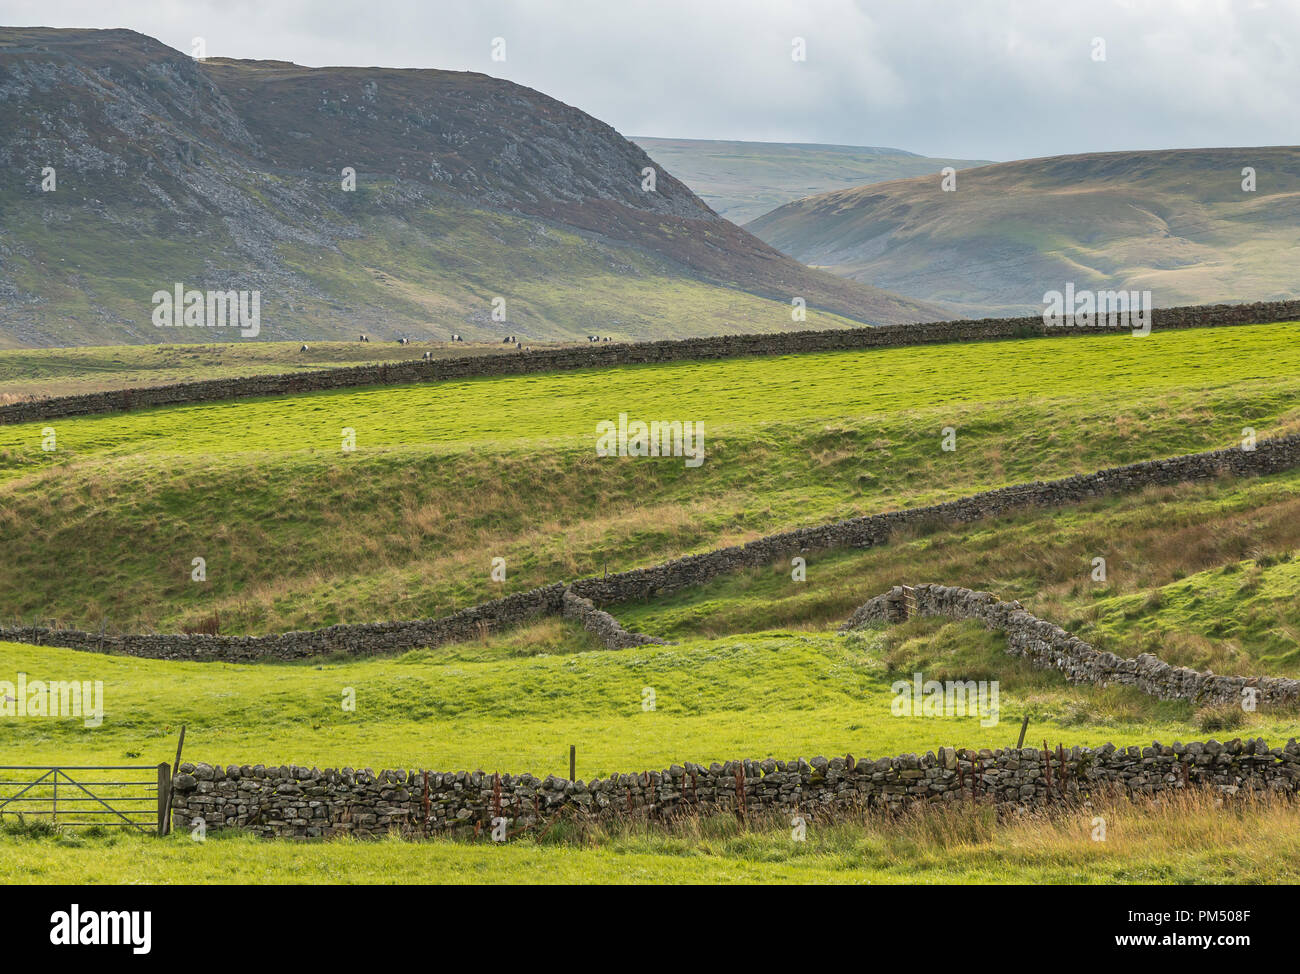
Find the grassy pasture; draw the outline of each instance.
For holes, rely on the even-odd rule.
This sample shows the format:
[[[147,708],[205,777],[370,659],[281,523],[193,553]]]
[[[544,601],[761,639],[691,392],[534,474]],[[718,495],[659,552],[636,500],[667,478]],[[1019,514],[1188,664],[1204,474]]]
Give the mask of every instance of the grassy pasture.
[[[1294,324],[1120,338],[1074,338],[731,361],[339,392],[56,422],[60,451],[42,454],[39,424],[0,428],[0,611],[77,623],[176,628],[217,610],[227,632],[438,614],[499,593],[580,574],[625,568],[797,525],[938,500],[1008,483],[1236,443],[1244,425],[1266,435],[1300,429]],[[1076,687],[1005,655],[1001,637],[974,624],[927,620],[842,637],[830,631],[864,599],[900,581],[940,581],[989,589],[1126,656],[1142,651],[1219,672],[1298,673],[1300,471],[1263,478],[1175,486],[942,530],[905,532],[882,548],[811,556],[807,583],[792,583],[787,564],[739,574],[654,603],[615,608],[628,626],[679,640],[674,646],[603,651],[583,631],[554,618],[477,642],[386,658],[240,666],[140,660],[0,643],[0,678],[102,679],[107,714],[96,729],[76,719],[0,717],[0,757],[11,763],[151,763],[169,759],[182,722],[192,760],[564,773],[569,743],[578,745],[579,777],[741,757],[880,756],[944,746],[1008,746],[1029,714],[1032,740],[1084,744],[1295,736],[1300,719],[1288,712],[1225,716],[1121,688]],[[48,834],[10,821],[0,833],[0,876],[9,881],[387,882],[395,875],[432,881],[1291,882],[1300,872],[1300,846],[1262,836],[1296,834],[1294,805],[1222,810],[1191,799],[1116,809],[1111,842],[1091,842],[1088,814],[996,822],[986,810],[929,813],[904,822],[814,823],[808,843],[792,843],[784,822],[685,821],[674,830],[566,831],[489,850],[458,841],[289,844],[216,836],[206,844],[125,836]],[[696,471],[675,460],[596,460],[594,423],[618,414],[704,421],[709,459]],[[890,684],[919,670],[929,677],[998,680],[1001,721],[892,716]],[[511,566],[505,587],[487,581],[487,558],[500,552]],[[208,557],[208,585],[188,583],[190,557]],[[340,427],[357,429],[358,452],[339,452]],[[958,428],[958,451],[939,450],[942,426]],[[1088,578],[1096,555],[1109,563],[1104,585]],[[344,688],[357,691],[356,712],[341,709]],[[655,688],[656,710],[641,710],[644,687]]]
[[[501,847],[461,841],[346,840],[309,844],[263,842],[252,837],[209,833],[204,844],[191,841],[183,829],[164,840],[127,834],[46,836],[19,831],[0,833],[0,880],[11,883],[513,883],[747,883],[926,884],[980,883],[1077,884],[1296,883],[1300,878],[1300,815],[1293,804],[1274,802],[1222,808],[1205,796],[1188,796],[1156,805],[1119,804],[1053,815],[1035,815],[998,823],[988,808],[933,811],[897,820],[873,818],[830,825],[810,823],[805,842],[792,841],[788,822],[759,822],[743,828],[728,816],[685,822],[668,835],[660,828],[537,840],[526,836]],[[1092,819],[1099,812],[1108,822],[1106,842],[1094,841]]]
[[[371,363],[418,360],[426,350],[439,357],[500,353],[505,346],[495,342],[485,343],[424,341],[405,346],[373,337],[368,344],[357,341],[309,342],[308,352],[301,352],[301,341],[131,345],[27,349],[0,349],[0,404],[31,398],[68,395],[224,378],[318,370]]]
[[[254,632],[443,613],[482,599],[566,577],[641,565],[799,525],[934,501],[1017,481],[1066,475],[1117,463],[1234,444],[1247,424],[1264,436],[1300,427],[1300,385],[1294,324],[1151,335],[1021,341],[700,363],[363,390],[82,418],[57,422],[58,452],[40,451],[41,423],[0,428],[0,537],[11,556],[0,567],[0,613],[92,627],[178,629],[216,611],[226,632]],[[621,412],[703,421],[708,460],[694,471],[675,458],[596,459],[594,425]],[[507,583],[491,583],[486,569],[493,554],[508,559]],[[207,558],[209,581],[202,587],[188,581],[194,556]],[[950,424],[959,430],[956,453],[940,451],[940,430]],[[357,453],[340,452],[342,427],[357,431]]]
[[[932,749],[944,743],[996,747],[1013,743],[1021,713],[1031,715],[1031,739],[1094,744],[1252,735],[1276,741],[1295,734],[1295,714],[1259,714],[1217,736],[1204,732],[1189,704],[1154,701],[1132,690],[1076,687],[1003,654],[998,637],[971,623],[919,620],[845,637],[821,633],[771,632],[620,651],[574,651],[582,642],[553,621],[486,642],[382,660],[251,666],[143,661],[39,647],[1,645],[7,666],[35,677],[104,680],[105,720],[93,730],[77,719],[5,718],[0,758],[17,763],[169,761],[180,722],[187,723],[187,758],[227,763],[306,763],[318,766],[472,768],[563,774],[570,741],[579,745],[579,777],[668,765],[671,761],[850,753],[863,757]],[[553,882],[1284,882],[1300,875],[1296,806],[1283,803],[1216,809],[1208,799],[1182,796],[1153,806],[1120,804],[998,822],[990,809],[959,808],[891,819],[812,823],[805,843],[792,843],[787,823],[766,819],[740,826],[730,817],[688,819],[671,827],[583,827],[572,822],[499,848],[461,840],[287,843],[213,834],[205,845],[190,842],[183,827],[168,841],[115,833],[51,832],[8,816],[0,826],[0,878],[7,882],[372,882]],[[889,684],[918,668],[931,678],[999,679],[1001,723],[984,728],[977,717],[893,717]],[[1106,843],[1091,841],[1091,821],[1100,809],[1111,825]],[[338,705],[343,687],[356,688],[357,710],[348,714]],[[656,688],[656,710],[641,710],[642,687]]]
[[[876,757],[943,746],[1001,747],[1014,743],[1021,715],[1030,714],[1034,740],[1080,744],[1169,742],[1203,737],[1200,717],[1189,703],[1155,701],[1130,688],[1077,687],[1005,654],[1005,640],[975,624],[921,620],[891,629],[850,633],[772,631],[616,651],[581,649],[584,643],[552,622],[542,623],[543,632],[496,637],[486,645],[415,651],[396,658],[251,665],[140,660],[45,647],[3,644],[5,679],[102,680],[105,712],[102,725],[87,728],[81,718],[7,717],[0,752],[6,763],[155,763],[166,758],[182,722],[188,726],[186,749],[191,758],[216,763],[284,764],[564,773],[569,744],[577,745],[581,778],[664,767],[674,761],[851,754]],[[894,716],[891,684],[921,671],[928,679],[999,680],[999,722],[974,713],[946,718]],[[1296,714],[1247,714],[1233,733],[1283,741],[1297,732]],[[646,686],[654,689],[655,710],[641,707]],[[343,710],[344,691],[355,691],[356,711]]]
[[[648,602],[619,606],[618,617],[630,628],[670,638],[735,634],[758,628],[789,627],[814,630],[839,624],[865,599],[900,583],[935,582],[991,591],[1003,599],[1021,599],[1030,610],[1124,657],[1150,651],[1172,663],[1233,674],[1300,675],[1300,601],[1295,597],[1300,578],[1300,470],[1271,477],[1152,489],[1130,497],[1107,499],[1062,509],[1029,511],[948,531],[901,533],[886,546],[860,551],[835,551],[809,556],[806,583],[793,583],[787,563],[718,578],[705,585]],[[1092,580],[1093,557],[1107,559],[1106,582]]]

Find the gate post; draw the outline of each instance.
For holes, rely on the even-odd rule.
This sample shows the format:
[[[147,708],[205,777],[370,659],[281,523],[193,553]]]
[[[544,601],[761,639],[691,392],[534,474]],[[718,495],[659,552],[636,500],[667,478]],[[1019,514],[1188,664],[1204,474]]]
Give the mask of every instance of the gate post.
[[[170,833],[170,800],[171,777],[169,765],[164,762],[157,765],[157,836],[164,836]]]

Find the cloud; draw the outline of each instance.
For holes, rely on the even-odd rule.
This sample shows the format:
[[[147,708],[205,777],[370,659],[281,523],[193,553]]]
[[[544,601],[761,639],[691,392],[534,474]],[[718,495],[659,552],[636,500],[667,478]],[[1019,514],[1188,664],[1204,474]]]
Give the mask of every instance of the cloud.
[[[0,22],[25,25],[131,27],[187,52],[193,37],[204,36],[210,55],[294,60],[306,64],[354,64],[475,70],[509,78],[584,109],[630,135],[887,145],[935,155],[1004,159],[1112,149],[1293,143],[1291,95],[1300,85],[1300,5],[1284,2],[1071,0],[1038,4],[1015,0],[909,0],[905,3],[840,0],[657,0],[616,4],[591,0],[477,0],[473,4],[408,0],[247,2],[179,0],[151,7],[71,0],[52,12],[46,2],[0,0]],[[506,62],[490,60],[494,37],[506,38]],[[807,61],[790,59],[794,37],[806,40]],[[1094,37],[1105,39],[1106,61],[1092,59]]]

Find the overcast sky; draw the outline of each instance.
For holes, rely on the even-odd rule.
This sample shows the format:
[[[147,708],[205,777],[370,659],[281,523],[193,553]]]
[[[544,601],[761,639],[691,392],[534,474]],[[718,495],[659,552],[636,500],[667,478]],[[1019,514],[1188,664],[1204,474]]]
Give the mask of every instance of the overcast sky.
[[[0,24],[131,28],[188,53],[194,36],[205,38],[208,55],[291,60],[299,63],[428,67],[482,71],[528,85],[592,113],[628,135],[892,146],[930,155],[1002,160],[1082,151],[1295,143],[1300,71],[1300,2],[1257,0],[892,0],[372,0],[169,0],[152,4],[100,0],[0,0]],[[505,39],[505,62],[491,60],[493,38]],[[806,61],[791,58],[796,36],[806,42]],[[1095,37],[1105,43],[1105,61],[1094,60]]]

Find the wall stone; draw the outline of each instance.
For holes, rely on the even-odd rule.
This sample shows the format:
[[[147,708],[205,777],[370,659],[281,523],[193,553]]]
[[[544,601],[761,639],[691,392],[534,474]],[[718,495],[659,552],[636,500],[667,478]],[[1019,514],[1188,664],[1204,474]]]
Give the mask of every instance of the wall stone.
[[[1277,473],[1300,465],[1300,435],[1258,441],[1256,451],[1229,448],[1131,464],[1045,482],[1037,480],[979,493],[943,503],[854,518],[767,536],[741,545],[681,558],[656,566],[574,581],[573,591],[599,605],[645,600],[699,584],[738,570],[769,565],[801,553],[847,547],[863,548],[884,543],[898,528],[930,524],[957,525],[1029,508],[1068,505],[1096,498],[1138,492],[1148,487],[1207,480],[1226,475],[1241,476]]]
[[[1277,473],[1300,465],[1300,435],[1259,440],[1254,451],[1232,448],[1137,463],[1055,480],[1024,483],[979,493],[948,502],[856,518],[775,534],[746,543],[669,561],[656,566],[554,584],[473,606],[439,619],[336,626],[318,630],[258,636],[225,636],[150,634],[109,635],[78,630],[28,626],[0,627],[0,640],[157,658],[249,662],[267,658],[296,659],[326,653],[365,655],[394,652],[475,638],[546,615],[563,614],[565,591],[596,606],[646,600],[694,586],[738,570],[769,565],[801,553],[848,547],[864,548],[885,543],[901,527],[930,524],[957,525],[1032,507],[1069,505],[1094,498],[1132,493],[1149,487],[1218,478]]]
[[[1129,659],[1099,650],[1065,630],[1026,611],[1018,601],[1001,601],[989,593],[934,584],[922,584],[912,587],[919,615],[980,620],[988,629],[1006,633],[1009,654],[1026,658],[1037,667],[1058,670],[1072,683],[1133,686],[1158,699],[1190,701],[1197,704],[1242,704],[1245,687],[1256,690],[1255,703],[1261,709],[1300,705],[1300,680],[1265,676],[1248,677],[1224,676],[1171,665],[1148,653]],[[872,599],[856,610],[840,630],[856,630],[874,621],[890,623],[906,620],[903,588],[898,586]]]
[[[17,423],[159,406],[300,393],[352,387],[444,381],[481,377],[609,368],[617,366],[682,361],[1031,337],[1060,337],[1082,334],[1128,334],[1130,329],[1101,326],[1046,327],[1039,315],[815,331],[805,331],[539,349],[534,351],[378,364],[286,374],[221,379],[21,401],[0,407],[0,423]],[[1300,320],[1300,300],[1246,304],[1193,306],[1153,309],[1153,330],[1213,327]]]
[[[611,614],[595,607],[592,602],[573,593],[571,588],[566,587],[562,598],[563,618],[579,621],[586,630],[596,636],[607,649],[620,649],[649,644],[660,645],[669,645],[668,641],[651,635],[627,631]]]
[[[558,583],[482,603],[438,619],[329,626],[323,629],[256,636],[225,636],[174,634],[108,634],[42,627],[0,627],[0,640],[167,660],[254,662],[271,659],[290,660],[337,653],[361,656],[401,652],[412,649],[468,640],[561,612],[565,585]]]
[[[872,808],[899,809],[920,803],[942,804],[978,801],[1023,808],[1066,806],[1115,795],[1139,798],[1204,786],[1229,796],[1240,793],[1296,793],[1300,786],[1300,747],[1294,739],[1275,749],[1261,739],[1131,747],[978,750],[941,747],[938,752],[887,757],[739,760],[706,766],[687,763],[660,770],[573,782],[555,776],[402,770],[323,770],[287,766],[182,764],[172,779],[174,827],[189,828],[199,818],[211,829],[246,829],[267,837],[320,838],[339,835],[378,836],[394,831],[407,835],[489,835],[494,818],[506,818],[509,831],[538,827],[564,811],[597,820],[669,820],[679,815],[739,812],[745,815],[790,814],[830,817]]]

